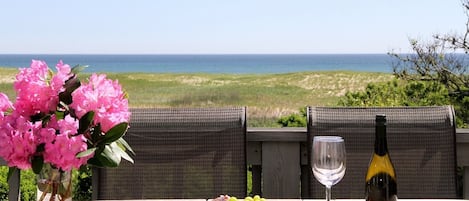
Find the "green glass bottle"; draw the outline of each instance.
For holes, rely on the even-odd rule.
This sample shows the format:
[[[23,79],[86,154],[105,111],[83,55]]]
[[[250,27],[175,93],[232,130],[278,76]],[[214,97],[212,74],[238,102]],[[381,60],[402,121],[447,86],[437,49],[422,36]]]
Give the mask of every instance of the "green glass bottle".
[[[366,188],[365,195],[366,201],[397,201],[397,187],[395,170],[393,165],[388,151],[386,135],[386,115],[376,115],[376,124],[374,150],[372,157],[369,164],[366,176]]]

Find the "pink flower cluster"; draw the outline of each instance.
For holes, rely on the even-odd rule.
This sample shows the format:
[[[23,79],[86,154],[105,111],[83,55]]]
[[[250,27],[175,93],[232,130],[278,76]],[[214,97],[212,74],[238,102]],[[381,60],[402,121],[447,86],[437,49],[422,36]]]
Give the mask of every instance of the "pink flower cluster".
[[[31,167],[30,161],[36,150],[37,144],[37,138],[35,134],[40,132],[40,122],[34,123],[30,122],[27,118],[15,114],[4,117],[2,121],[0,128],[0,147],[2,147],[0,150],[0,156],[4,158],[8,163],[9,166],[15,166],[21,169],[26,169]]]
[[[0,93],[0,122],[1,122],[4,116],[5,111],[6,111],[13,108],[13,107],[12,103],[11,103],[6,95],[2,93]]]
[[[106,79],[106,75],[101,75],[93,74],[90,78],[88,84],[84,84],[72,93],[73,102],[70,106],[74,109],[79,119],[89,111],[95,111],[94,124],[101,124],[101,129],[105,132],[116,125],[122,122],[127,122],[130,118],[130,113],[128,110],[128,101],[125,97],[125,95],[117,81]]]
[[[55,165],[60,164],[60,167],[64,170],[69,170],[73,168],[78,168],[82,165],[85,164],[89,157],[77,158],[76,154],[81,152],[87,150],[86,138],[81,134],[76,136],[79,124],[77,120],[68,115],[65,118],[57,121],[56,118],[53,118],[50,123],[51,127],[47,131],[40,133],[42,143],[45,143],[45,150],[43,154],[44,158],[44,162],[48,162]],[[58,134],[55,132],[58,131]]]
[[[46,63],[42,61],[33,60],[30,68],[24,68],[17,74],[15,83],[14,84],[14,88],[17,93],[17,98],[15,104],[15,108],[21,115],[28,116],[34,115],[40,113],[49,113],[56,110],[59,99],[58,94],[63,91],[65,82],[72,76],[70,66],[59,62],[56,67],[58,73],[52,76],[51,73]]]
[[[45,162],[65,171],[79,167],[87,162],[92,155],[86,157],[78,158],[76,154],[88,150],[86,134],[78,133],[79,123],[79,118],[91,110],[95,112],[94,125],[101,124],[102,130],[108,130],[118,124],[129,120],[128,103],[119,84],[108,79],[103,75],[92,75],[88,84],[83,84],[72,93],[73,103],[68,108],[77,113],[70,112],[64,117],[56,117],[56,111],[64,109],[59,106],[59,94],[65,91],[65,82],[73,77],[70,66],[60,62],[56,65],[57,73],[51,72],[45,62],[33,60],[30,68],[24,68],[17,74],[14,88],[17,93],[16,101],[12,104],[4,93],[0,93],[0,156],[7,161],[9,166],[24,169],[31,168],[32,159],[37,156],[42,156]],[[36,115],[42,115],[49,118],[37,119],[31,118]],[[70,116],[75,113],[78,116]]]

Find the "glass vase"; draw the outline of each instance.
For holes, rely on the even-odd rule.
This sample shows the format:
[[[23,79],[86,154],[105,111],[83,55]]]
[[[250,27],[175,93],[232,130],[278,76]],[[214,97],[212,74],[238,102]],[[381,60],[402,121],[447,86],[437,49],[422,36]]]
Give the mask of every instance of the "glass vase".
[[[38,190],[37,199],[39,201],[72,201],[72,188],[71,171],[63,171],[59,169],[52,167],[49,165],[45,164],[41,171],[37,176],[37,186]]]

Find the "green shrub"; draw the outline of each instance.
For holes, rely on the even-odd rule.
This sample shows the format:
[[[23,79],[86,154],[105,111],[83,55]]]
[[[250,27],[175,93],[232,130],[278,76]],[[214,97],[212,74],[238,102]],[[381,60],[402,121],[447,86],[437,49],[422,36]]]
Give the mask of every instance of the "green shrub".
[[[9,189],[7,181],[8,169],[9,168],[5,166],[1,166],[0,169],[0,200],[8,200],[8,189]]]
[[[20,179],[21,183],[20,186],[21,196],[21,200],[25,201],[29,200],[31,201],[35,201],[36,199],[36,194],[37,190],[36,183],[36,174],[31,170],[23,170],[22,172],[21,170]]]
[[[343,106],[389,106],[402,105],[405,96],[404,90],[399,81],[395,79],[391,81],[383,83],[369,84],[366,86],[365,91],[351,92],[347,92],[339,101],[338,105]]]
[[[20,178],[21,183],[20,184],[20,192],[21,190],[20,199],[23,201],[35,201],[36,199],[36,178],[35,174],[31,171],[21,171]],[[5,166],[1,166],[0,169],[0,200],[8,200],[8,194],[9,188],[7,180],[7,177],[9,168]]]
[[[278,123],[283,127],[304,127],[307,125],[306,116],[306,108],[304,107],[305,108],[300,108],[300,114],[296,113],[291,114],[287,116],[282,117],[276,122]]]
[[[377,83],[369,84],[364,91],[352,92],[348,92],[339,100],[338,105],[343,106],[425,106],[448,105],[453,105],[456,117],[456,123],[458,128],[463,128],[467,127],[469,116],[469,97],[463,96],[451,96],[448,92],[447,88],[442,84],[438,82],[424,81],[407,81],[394,80],[383,83]]]
[[[451,96],[446,87],[441,83],[433,81],[407,81],[396,79],[387,82],[377,83],[369,83],[363,91],[347,92],[344,96],[340,98],[337,104],[339,106],[359,106],[363,107],[370,106],[425,106],[448,105],[453,105],[455,110],[457,127],[460,128],[464,128],[468,126],[469,114],[469,97],[465,96]],[[305,108],[301,108],[299,113],[296,113],[285,116],[278,119],[277,123],[284,127],[299,127],[306,126],[306,113]]]
[[[76,201],[86,201],[91,200],[92,192],[92,179],[91,170],[92,169],[87,166],[83,166],[80,170],[76,171],[73,172],[73,200]]]
[[[338,105],[345,106],[420,106],[443,105],[452,104],[446,88],[442,84],[435,82],[414,81],[408,82],[394,80],[383,83],[376,83],[368,84],[365,91],[351,92],[347,92],[344,97],[340,99]]]

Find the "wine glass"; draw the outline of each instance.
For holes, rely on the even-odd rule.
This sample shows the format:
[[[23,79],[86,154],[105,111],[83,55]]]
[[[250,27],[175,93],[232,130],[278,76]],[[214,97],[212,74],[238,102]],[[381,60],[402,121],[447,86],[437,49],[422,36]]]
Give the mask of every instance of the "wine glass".
[[[312,155],[312,170],[315,177],[321,184],[325,185],[326,189],[326,201],[330,201],[331,197],[331,187],[336,184],[344,177],[346,168],[346,154],[344,140],[341,136],[316,136],[313,138]]]

